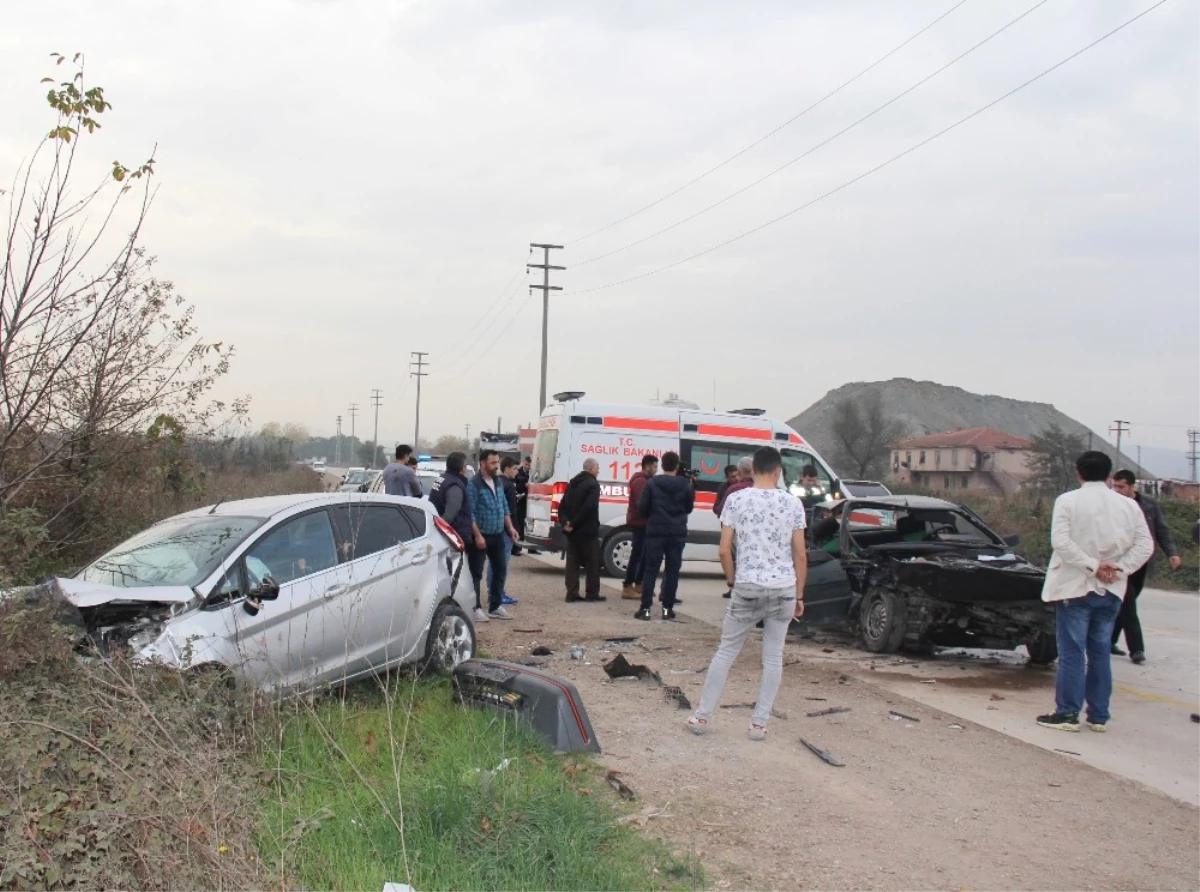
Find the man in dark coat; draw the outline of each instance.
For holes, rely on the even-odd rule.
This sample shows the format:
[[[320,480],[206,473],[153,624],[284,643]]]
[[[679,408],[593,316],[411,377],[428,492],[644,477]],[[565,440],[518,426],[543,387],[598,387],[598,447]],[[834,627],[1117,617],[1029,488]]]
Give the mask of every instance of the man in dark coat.
[[[1126,594],[1112,631],[1112,654],[1118,656],[1126,654],[1118,645],[1121,632],[1125,632],[1130,659],[1137,665],[1145,662],[1145,643],[1137,611],[1137,599],[1143,588],[1153,561],[1153,554],[1148,562],[1139,569],[1129,575]],[[1172,570],[1178,570],[1183,563],[1171,535],[1161,508],[1157,502],[1137,491],[1135,474],[1131,471],[1123,469],[1113,474],[1113,490],[1137,502],[1143,513],[1156,549],[1161,549],[1167,556]]]
[[[635,615],[636,619],[649,620],[659,566],[666,559],[661,595],[663,619],[674,619],[677,587],[687,533],[687,520],[694,507],[695,493],[693,481],[687,477],[680,475],[680,458],[675,452],[665,452],[661,462],[662,472],[651,479],[645,487],[639,501],[639,513],[647,520],[641,606]]]
[[[600,529],[599,515],[600,487],[598,482],[599,462],[590,458],[584,461],[583,470],[572,479],[559,505],[559,520],[567,540],[565,577],[566,593],[565,602],[572,603],[581,601],[579,590],[580,567],[586,572],[586,601],[606,601],[600,593],[600,544],[598,536]]]
[[[633,475],[629,483],[626,525],[630,529],[632,536],[629,559],[623,583],[622,598],[640,601],[644,571],[644,556],[646,519],[638,512],[638,506],[643,489],[651,478],[655,476],[659,460],[657,456],[647,453],[641,460],[641,469]]]

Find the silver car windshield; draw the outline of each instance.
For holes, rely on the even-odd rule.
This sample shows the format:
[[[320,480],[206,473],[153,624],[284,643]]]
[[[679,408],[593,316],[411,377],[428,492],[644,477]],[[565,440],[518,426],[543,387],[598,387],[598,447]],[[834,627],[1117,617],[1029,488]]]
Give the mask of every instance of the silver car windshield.
[[[167,520],[130,538],[95,561],[76,576],[79,580],[119,587],[175,586],[194,587],[210,575],[235,548],[264,523],[262,518],[230,516],[192,516]]]

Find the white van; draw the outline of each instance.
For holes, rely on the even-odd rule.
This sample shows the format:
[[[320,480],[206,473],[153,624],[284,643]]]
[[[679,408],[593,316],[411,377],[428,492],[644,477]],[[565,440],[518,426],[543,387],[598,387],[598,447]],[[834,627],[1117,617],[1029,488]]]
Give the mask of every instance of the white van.
[[[605,571],[612,576],[622,576],[627,565],[632,536],[626,524],[629,479],[640,470],[642,456],[678,452],[684,465],[697,473],[695,509],[689,520],[685,560],[718,561],[719,519],[712,509],[727,466],[765,445],[773,445],[782,452],[786,485],[799,484],[802,468],[810,464],[817,470],[824,492],[839,498],[839,484],[828,465],[798,433],[782,422],[766,418],[760,409],[716,413],[690,409],[591,403],[581,391],[556,394],[539,419],[528,492],[528,508],[523,540],[535,547],[552,551],[565,550],[565,540],[558,523],[557,508],[571,478],[581,471],[585,458],[594,458],[600,463],[602,560]]]

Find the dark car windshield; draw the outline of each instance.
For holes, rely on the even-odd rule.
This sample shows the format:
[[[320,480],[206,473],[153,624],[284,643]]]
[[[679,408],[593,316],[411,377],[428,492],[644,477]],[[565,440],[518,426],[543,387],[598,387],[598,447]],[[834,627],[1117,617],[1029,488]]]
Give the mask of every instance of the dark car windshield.
[[[120,587],[173,586],[195,586],[209,576],[233,550],[264,522],[262,518],[202,515],[176,518],[162,522],[130,538],[98,559],[78,574],[76,578],[84,581]]]
[[[852,538],[860,545],[891,545],[900,543],[940,542],[946,544],[1003,547],[1002,541],[990,530],[966,514],[952,507],[922,507],[851,502],[849,516]]]

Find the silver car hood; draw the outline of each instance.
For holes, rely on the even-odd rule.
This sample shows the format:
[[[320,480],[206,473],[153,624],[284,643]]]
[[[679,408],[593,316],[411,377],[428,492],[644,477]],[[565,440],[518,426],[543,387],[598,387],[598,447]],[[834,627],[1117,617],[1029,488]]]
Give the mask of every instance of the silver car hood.
[[[116,601],[131,602],[186,603],[195,599],[197,595],[194,590],[186,586],[120,587],[59,577],[53,580],[67,600],[79,608],[94,607]]]

